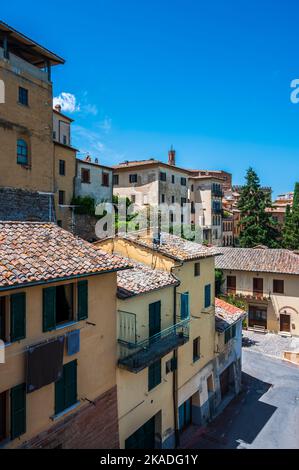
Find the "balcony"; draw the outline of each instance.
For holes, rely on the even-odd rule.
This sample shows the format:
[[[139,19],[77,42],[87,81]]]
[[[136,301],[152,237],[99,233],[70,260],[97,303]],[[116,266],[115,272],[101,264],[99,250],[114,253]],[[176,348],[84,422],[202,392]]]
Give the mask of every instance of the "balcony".
[[[219,198],[221,197],[222,199],[223,195],[223,191],[220,189],[212,189],[212,195],[215,197],[219,197]]]
[[[254,290],[252,289],[250,290],[242,288],[238,288],[231,286],[233,287],[222,288],[221,290],[221,294],[225,296],[231,296],[242,299],[247,300],[252,300],[269,301],[272,293],[269,290],[269,292],[258,290]]]
[[[222,214],[222,207],[214,206],[212,206],[212,210],[214,214]]]
[[[23,76],[30,76],[35,78],[44,82],[49,82],[48,76],[48,72],[35,66],[26,61],[10,52],[9,56],[9,60],[4,59],[4,51],[2,47],[0,47],[0,61],[5,60],[6,63],[10,65],[11,71],[18,75]]]
[[[183,345],[189,341],[189,327],[190,319],[183,320],[163,330],[159,333],[145,340],[138,342],[136,339],[136,329],[134,325],[136,316],[127,312],[120,312],[120,337],[118,341],[120,348],[120,357],[118,361],[118,366],[132,372],[137,373],[146,368],[156,361],[175,349]],[[124,340],[124,333],[126,337]]]

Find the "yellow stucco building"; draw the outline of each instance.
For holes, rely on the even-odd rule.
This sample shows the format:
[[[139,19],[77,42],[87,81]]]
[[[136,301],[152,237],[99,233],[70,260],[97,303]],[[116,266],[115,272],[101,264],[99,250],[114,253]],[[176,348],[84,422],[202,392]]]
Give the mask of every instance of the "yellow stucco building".
[[[118,332],[119,348],[117,380],[118,390],[120,442],[121,448],[152,447],[172,448],[178,445],[182,434],[191,424],[203,425],[213,417],[216,409],[222,399],[217,363],[215,319],[214,272],[214,249],[193,243],[172,235],[162,233],[159,241],[143,233],[136,233],[99,241],[95,245],[110,253],[115,253],[142,264],[134,267],[135,277],[131,271],[118,274]],[[178,282],[176,286],[158,285],[163,272]],[[240,369],[238,373],[240,381]]]
[[[21,222],[0,222],[0,256],[1,260],[0,275],[0,336],[5,355],[4,362],[0,364],[0,447],[9,448],[119,448],[117,405],[116,372],[117,345],[116,338],[116,305],[117,271],[128,267],[128,262],[100,251],[53,224]]]
[[[0,104],[0,189],[7,188],[11,189],[3,197],[10,206],[10,217],[1,209],[1,219],[13,220],[50,220],[57,220],[67,229],[70,225],[70,211],[60,209],[62,205],[69,205],[72,199],[75,174],[76,156],[76,150],[71,147],[70,134],[70,126],[71,120],[57,111],[52,109],[53,97],[53,91],[51,77],[51,67],[64,63],[64,59],[51,52],[6,24],[0,21],[0,80],[4,85],[4,102]],[[41,200],[45,201],[41,219],[34,206]],[[26,197],[19,192],[26,190]],[[30,192],[34,193],[34,199],[30,198]],[[51,205],[56,208],[56,216]],[[12,189],[19,190],[14,193]]]

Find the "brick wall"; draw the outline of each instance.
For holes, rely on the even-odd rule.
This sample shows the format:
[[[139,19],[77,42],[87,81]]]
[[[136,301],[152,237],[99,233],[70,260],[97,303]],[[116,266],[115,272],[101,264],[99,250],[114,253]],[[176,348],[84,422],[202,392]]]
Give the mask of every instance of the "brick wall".
[[[44,222],[49,221],[50,215],[53,222],[55,218],[54,200],[52,196],[26,190],[13,188],[0,187],[0,220],[21,221],[39,221]]]
[[[40,434],[23,445],[22,448],[39,448],[52,449],[56,448],[69,449],[115,449],[119,448],[118,420],[117,405],[117,389],[116,386],[96,399],[93,404],[88,404],[76,412],[55,424],[48,430]]]

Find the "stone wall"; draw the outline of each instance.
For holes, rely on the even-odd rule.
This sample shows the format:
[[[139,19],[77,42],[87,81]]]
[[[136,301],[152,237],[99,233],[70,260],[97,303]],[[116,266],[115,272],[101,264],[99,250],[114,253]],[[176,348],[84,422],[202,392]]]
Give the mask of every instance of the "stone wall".
[[[0,187],[0,220],[21,221],[37,221],[46,222],[50,220],[56,221],[53,196],[48,195],[21,189],[13,188]]]
[[[86,214],[75,214],[74,219],[73,230],[74,234],[88,241],[92,242],[97,240],[96,233],[95,235],[95,230],[96,224],[98,220],[97,218]]]
[[[99,397],[92,403],[88,404],[76,412],[55,424],[47,431],[44,432],[27,442],[22,448],[36,448],[53,449],[57,448],[66,449],[115,449],[119,448],[118,418],[117,405],[117,389],[116,386]]]

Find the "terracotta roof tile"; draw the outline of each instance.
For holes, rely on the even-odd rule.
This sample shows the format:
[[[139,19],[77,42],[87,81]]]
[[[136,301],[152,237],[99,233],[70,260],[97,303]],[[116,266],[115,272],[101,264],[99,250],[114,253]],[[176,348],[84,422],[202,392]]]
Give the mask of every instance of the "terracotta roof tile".
[[[117,256],[111,255],[97,249],[91,244],[75,236],[52,223],[26,222],[0,222],[0,288],[4,288],[24,284],[53,280],[81,275],[86,275],[94,273],[100,273],[129,268],[131,264]]]
[[[144,294],[155,290],[171,286],[175,286],[180,284],[178,280],[174,278],[174,276],[167,272],[153,269],[143,264],[131,260],[127,260],[133,267],[133,269],[118,272],[117,277],[117,294],[120,299],[124,299],[138,295]]]
[[[153,245],[153,237],[148,235],[144,235],[137,232],[129,233],[123,236],[124,239],[127,239],[141,246],[153,249],[168,257],[178,261],[183,261],[194,260],[202,258],[215,256],[219,252],[216,252],[215,247],[208,247],[204,245],[189,241],[175,235],[165,233],[161,233],[161,241],[159,245]]]
[[[243,248],[235,248],[223,247],[215,249],[223,256],[216,256],[216,268],[221,269],[260,272],[264,272],[286,274],[295,274],[299,275],[299,255],[291,251],[283,249]]]
[[[242,309],[233,305],[228,303],[221,299],[215,298],[215,323],[216,331],[222,332],[237,321],[246,316],[246,312]]]

